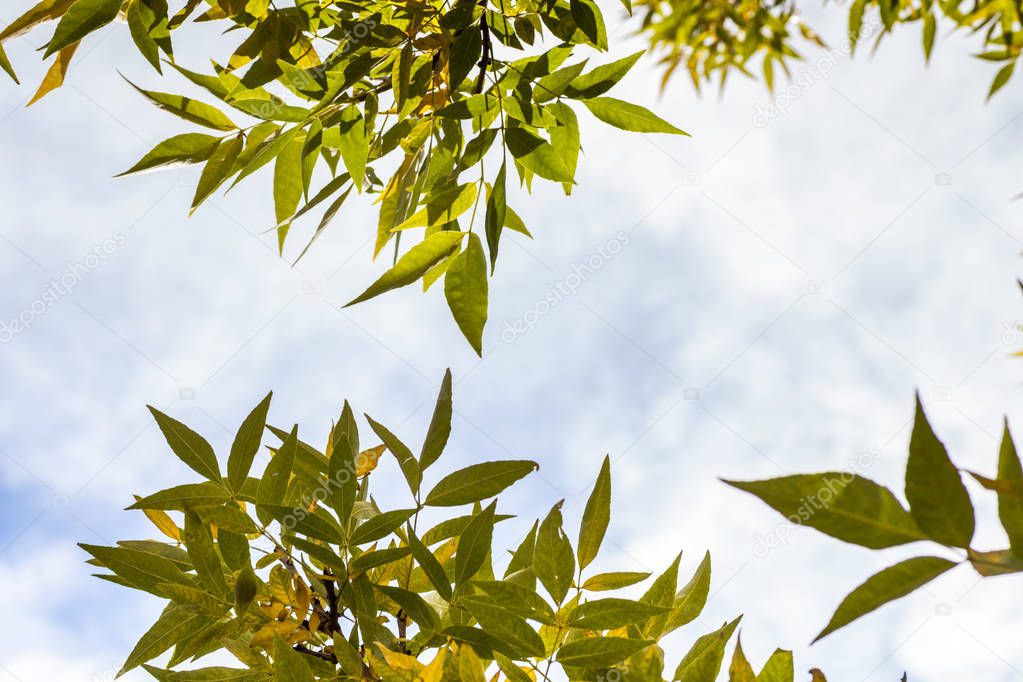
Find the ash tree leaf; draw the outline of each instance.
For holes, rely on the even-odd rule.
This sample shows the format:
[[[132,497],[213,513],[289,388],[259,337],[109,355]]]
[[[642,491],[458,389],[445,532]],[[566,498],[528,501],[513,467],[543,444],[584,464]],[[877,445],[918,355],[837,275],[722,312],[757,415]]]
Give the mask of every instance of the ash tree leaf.
[[[279,227],[289,219],[295,213],[302,198],[303,188],[303,176],[302,169],[305,134],[299,133],[286,144],[276,158],[274,166],[273,193],[276,220]]]
[[[79,41],[87,35],[112,22],[116,19],[123,0],[76,0],[67,9],[58,23],[53,36],[47,46],[43,57],[48,57],[61,49]]]
[[[450,600],[452,596],[451,586],[443,567],[433,553],[422,542],[415,534],[409,526],[406,531],[413,557],[422,569],[430,582],[440,596],[446,600]]]
[[[585,506],[582,518],[577,545],[577,555],[580,570],[585,569],[597,556],[610,520],[611,489],[610,472],[610,461],[609,456],[605,456],[595,484]]]
[[[583,582],[582,588],[587,591],[597,592],[614,590],[629,586],[646,580],[651,574],[647,572],[612,572],[594,575]]]
[[[558,649],[557,660],[562,666],[589,669],[609,667],[622,662],[653,643],[652,640],[631,639],[620,637],[609,636],[607,637],[588,637],[567,642]]]
[[[588,72],[577,77],[571,81],[564,93],[568,97],[576,99],[587,99],[599,96],[608,91],[625,76],[644,53],[644,51],[640,51],[622,59],[595,68]]]
[[[138,87],[129,81],[130,85],[157,106],[176,115],[185,120],[206,127],[223,131],[232,131],[237,129],[236,125],[224,114],[215,107],[200,101],[185,96],[153,91],[148,91]]]
[[[348,575],[355,576],[361,573],[402,560],[410,554],[411,550],[407,547],[394,547],[364,552],[350,561],[348,565]]]
[[[340,142],[339,149],[346,169],[353,180],[354,185],[358,193],[362,193],[369,151],[369,138],[366,131],[366,123],[362,114],[355,105],[350,105],[341,111],[339,118],[338,126],[340,133]]]
[[[443,507],[458,506],[481,501],[497,495],[522,478],[538,469],[538,464],[530,460],[503,460],[474,464],[449,474],[439,481],[427,495],[424,504],[428,506]]]
[[[36,92],[25,106],[30,106],[40,100],[54,90],[59,88],[63,85],[70,63],[79,43],[73,43],[59,51],[56,58],[44,77],[42,82]],[[0,67],[3,61],[2,47],[0,47]]]
[[[126,17],[132,39],[139,51],[154,68],[158,73],[162,73],[158,44],[151,34],[150,29],[155,16],[147,3],[142,0],[129,0]]]
[[[910,504],[910,512],[921,530],[934,540],[945,545],[965,548],[969,546],[975,530],[974,510],[968,493],[957,469],[950,459],[945,447],[933,432],[917,395],[915,420],[910,442],[906,476],[906,496]]]
[[[495,179],[494,184],[487,201],[485,219],[485,233],[490,256],[491,274],[495,271],[501,233],[507,217],[506,190],[506,163],[502,162],[501,167]]]
[[[728,641],[739,623],[740,617],[724,625],[719,629],[698,638],[692,647],[681,660],[672,678],[673,682],[712,682],[716,680],[722,664],[725,648]]]
[[[415,513],[416,509],[399,509],[381,513],[366,520],[353,531],[349,540],[350,545],[361,545],[377,541],[386,537],[399,528]]]
[[[572,613],[569,623],[572,627],[590,630],[609,630],[640,623],[654,616],[669,612],[667,608],[632,600],[617,598],[604,598],[579,604]]]
[[[732,659],[728,672],[729,676],[728,682],[756,682],[756,677],[752,667],[749,662],[744,653],[741,644],[741,633],[737,640]]]
[[[682,135],[689,135],[686,132],[665,121],[643,107],[609,97],[596,97],[582,100],[583,104],[600,120],[617,128],[628,131],[646,133],[662,133]]]
[[[542,177],[556,182],[567,183],[572,183],[574,178],[555,148],[548,142],[523,128],[513,127],[506,130],[506,142],[508,150],[516,160],[525,168]]]
[[[1008,536],[1013,554],[1023,560],[1023,469],[1006,420],[999,452],[998,481],[1007,485],[1007,491],[998,491],[998,507],[999,519]]]
[[[487,261],[480,238],[474,233],[470,233],[465,249],[453,259],[445,275],[445,296],[451,313],[464,336],[479,356],[482,357],[482,337],[487,318],[488,304]]]
[[[251,466],[260,446],[272,395],[271,391],[263,399],[248,415],[239,428],[233,441],[227,465],[228,481],[231,488],[236,491],[240,490],[247,479]]]
[[[414,622],[422,629],[438,633],[441,629],[441,619],[435,610],[417,593],[397,587],[374,584],[373,587],[399,606],[407,615]]]
[[[724,481],[729,485],[755,495],[795,524],[805,525],[841,540],[874,549],[885,548],[928,538],[890,490],[868,479],[845,472],[825,472],[816,474],[800,474],[759,481]]]
[[[214,545],[210,527],[203,523],[198,514],[188,510],[185,514],[184,541],[189,558],[202,584],[214,595],[224,595],[228,590],[224,576],[222,563]]]
[[[644,603],[667,607],[673,606],[677,590],[679,564],[682,556],[680,552],[664,572],[656,578],[641,598]],[[658,616],[651,619],[641,628],[645,636],[659,638],[663,633],[667,620],[667,616]]]
[[[164,414],[152,406],[148,406],[167,442],[176,456],[192,469],[211,481],[218,483],[222,481],[216,456],[210,444],[201,436],[182,423]]]
[[[456,88],[463,82],[479,59],[482,51],[481,29],[477,26],[471,26],[459,33],[452,44],[448,64],[449,78],[452,90]]]
[[[314,682],[315,678],[311,670],[304,660],[302,654],[295,651],[278,637],[274,637],[273,671],[276,682]]]
[[[280,504],[284,501],[288,485],[292,475],[295,464],[296,453],[298,449],[298,429],[295,425],[267,466],[259,483],[256,494],[256,500],[259,505]]]
[[[702,611],[708,598],[711,578],[711,554],[707,552],[689,582],[678,591],[674,598],[671,611],[666,620],[663,632],[668,633],[694,620]]]
[[[607,50],[607,35],[603,17],[599,8],[593,0],[570,0],[570,13],[580,31],[598,48],[602,50]]]
[[[387,449],[397,460],[412,494],[418,498],[420,488],[422,480],[422,474],[419,463],[409,448],[394,434],[385,427],[366,415],[366,419],[375,433],[380,438]]]
[[[20,82],[6,52],[0,43],[0,66],[11,78],[16,84],[20,84]]]
[[[575,571],[575,559],[571,544],[563,530],[561,508],[563,502],[559,502],[550,511],[541,523],[537,532],[536,541],[532,564],[533,572],[556,603],[560,605],[564,600],[572,583]]]
[[[340,433],[341,429],[339,424],[335,429],[335,439],[328,465],[328,471],[330,491],[329,501],[340,521],[342,528],[347,528],[356,499],[358,486],[354,447],[350,442],[348,433]]]
[[[198,133],[187,133],[172,137],[159,143],[132,167],[116,176],[119,177],[147,170],[164,167],[199,163],[207,160],[214,154],[220,142],[219,138],[209,135]]]
[[[794,668],[792,652],[787,650],[780,649],[776,649],[766,663],[756,678],[757,682],[793,682],[794,678]]]
[[[890,602],[914,591],[957,565],[955,562],[943,558],[926,556],[913,558],[888,567],[872,576],[845,597],[826,626],[815,638],[815,642],[840,628]]]
[[[476,619],[483,630],[507,643],[518,653],[520,658],[529,657],[542,657],[545,653],[545,647],[542,639],[532,627],[522,618],[504,609],[486,602],[471,598],[465,598],[462,603],[468,612]]]
[[[472,585],[481,589],[499,606],[521,617],[548,625],[556,625],[557,617],[550,605],[533,589],[509,580],[473,580]]]
[[[397,263],[361,294],[346,305],[346,307],[365,301],[388,291],[408,285],[418,280],[432,267],[456,251],[465,233],[453,231],[441,231],[428,236],[420,243],[413,247],[399,259]]]
[[[200,176],[190,210],[191,214],[223,184],[233,171],[237,160],[244,146],[244,137],[240,134],[219,143],[207,161]]]
[[[171,604],[166,607],[157,620],[141,637],[118,673],[119,676],[160,655],[183,640],[202,624],[209,622],[209,618],[199,614],[184,606]]]
[[[430,227],[447,224],[455,220],[471,208],[476,200],[477,190],[477,183],[467,183],[462,185],[449,188],[438,193],[429,199],[424,207],[409,217],[397,226],[394,230],[403,230],[421,227]]]
[[[1002,67],[997,73],[991,84],[987,97],[989,99],[1007,84],[1013,74],[1015,67],[1015,62],[1013,61]]]
[[[450,369],[446,369],[444,376],[424,442],[420,454],[419,460],[421,469],[424,470],[438,459],[446,446],[450,433],[453,407],[452,400],[452,377]]]
[[[472,579],[483,566],[491,550],[493,532],[495,521],[496,500],[475,515],[460,535],[454,563],[454,582],[457,587]]]
[[[172,510],[183,510],[188,507],[201,505],[220,504],[230,499],[230,494],[221,484],[209,482],[203,482],[196,484],[185,484],[160,491],[136,501],[128,509]]]
[[[979,575],[986,577],[1023,572],[1023,561],[1010,550],[989,551],[985,552],[967,549],[968,560]]]
[[[249,563],[245,563],[239,571],[236,579],[234,588],[235,610],[236,616],[240,618],[244,615],[258,593],[260,582],[254,571]]]

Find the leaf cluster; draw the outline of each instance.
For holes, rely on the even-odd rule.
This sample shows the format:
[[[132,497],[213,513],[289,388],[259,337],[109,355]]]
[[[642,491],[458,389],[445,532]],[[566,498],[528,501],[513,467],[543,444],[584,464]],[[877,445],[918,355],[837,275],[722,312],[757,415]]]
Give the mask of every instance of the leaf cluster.
[[[166,539],[120,542],[114,547],[83,545],[106,580],[165,599],[166,607],[128,656],[121,673],[142,666],[159,680],[509,680],[549,680],[555,665],[569,680],[595,680],[626,669],[631,680],[659,682],[665,679],[662,638],[694,620],[702,612],[711,586],[709,553],[686,584],[678,585],[680,555],[651,582],[649,572],[592,572],[610,522],[611,490],[610,460],[605,458],[572,542],[558,501],[507,555],[493,551],[494,529],[512,516],[499,511],[497,496],[538,467],[531,460],[485,461],[439,476],[432,475],[452,429],[451,373],[444,378],[428,431],[417,454],[383,425],[365,416],[377,445],[363,449],[355,413],[346,401],[322,451],[299,438],[297,425],[289,430],[266,425],[271,395],[254,408],[237,431],[224,473],[210,443],[182,423],[150,407],[172,452],[203,479],[137,498],[131,509],[143,511]],[[727,643],[739,624],[738,618],[697,639],[668,679],[711,682],[720,671]],[[370,482],[388,452],[407,486],[407,506],[384,509],[370,493]],[[793,680],[791,653],[779,650],[756,677],[737,645],[732,666],[731,680]],[[214,666],[175,670],[221,650],[231,653],[242,667]],[[261,476],[252,471],[266,429],[278,441]],[[627,598],[621,591],[648,582],[637,598]],[[160,668],[150,662],[169,652],[167,662]]]
[[[961,474],[931,427],[918,396],[904,482],[908,509],[890,489],[852,472],[830,472],[794,475],[758,481],[725,481],[730,485],[755,495],[793,523],[808,526],[839,540],[876,550],[913,543],[928,542],[942,546],[958,560],[932,555],[917,556],[890,566],[872,576],[845,597],[824,629],[817,636],[817,640],[894,600],[907,595],[960,564],[969,564],[984,577],[1023,572],[1023,469],[1006,421],[999,451],[996,477],[992,478],[973,472],[965,472],[984,488],[997,493],[999,518],[1011,547],[987,552],[972,547],[976,523],[974,508]]]

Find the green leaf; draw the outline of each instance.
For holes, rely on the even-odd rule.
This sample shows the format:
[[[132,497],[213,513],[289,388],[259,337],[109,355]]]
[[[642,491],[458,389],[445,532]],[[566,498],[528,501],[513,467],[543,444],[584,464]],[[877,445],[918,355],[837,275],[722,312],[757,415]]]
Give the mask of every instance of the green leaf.
[[[791,651],[776,649],[760,672],[756,678],[757,682],[793,682],[794,678],[794,667],[792,653]]]
[[[640,623],[654,616],[669,612],[667,608],[636,601],[618,598],[605,598],[582,603],[572,612],[569,623],[572,627],[590,630],[609,630]]]
[[[608,91],[625,76],[643,54],[643,50],[629,56],[606,65],[597,67],[585,74],[579,76],[573,80],[565,90],[565,95],[575,99],[586,99],[596,97]]]
[[[422,480],[422,475],[419,463],[411,451],[401,440],[385,427],[366,415],[367,421],[388,450],[397,460],[413,496],[418,496]]]
[[[391,290],[405,286],[416,281],[432,267],[457,250],[465,233],[453,231],[441,231],[428,236],[402,256],[396,264],[361,294],[346,305],[350,306],[364,301]]]
[[[1003,430],[1003,435],[999,453],[998,474],[998,482],[1006,484],[1008,492],[998,491],[998,505],[999,519],[1008,536],[1012,551],[1018,558],[1023,558],[1023,487],[1023,469],[1006,420]]]
[[[42,0],[16,19],[0,32],[0,42],[24,34],[42,23],[61,17],[73,3],[73,0]]]
[[[854,0],[850,8],[848,33],[850,42],[850,52],[854,51],[856,45],[860,37],[861,33],[863,17],[866,4],[866,0]]]
[[[135,85],[129,81],[129,84],[159,107],[176,115],[183,119],[193,123],[217,130],[228,131],[236,130],[237,126],[224,114],[211,105],[185,96],[145,90]]]
[[[351,545],[361,545],[377,541],[389,535],[404,524],[416,511],[415,509],[399,509],[379,514],[368,519],[358,526],[352,533],[349,541]]]
[[[220,142],[219,138],[209,135],[197,133],[185,133],[165,140],[157,145],[132,167],[116,176],[119,177],[151,169],[162,167],[199,163],[207,160],[215,153]]]
[[[723,625],[720,629],[704,635],[697,639],[692,648],[688,651],[680,662],[672,678],[673,682],[714,682],[720,670],[726,645],[738,624],[741,617]]]
[[[362,192],[369,150],[369,139],[364,118],[358,107],[354,105],[350,105],[341,111],[338,125],[340,133],[339,149],[347,171],[351,176],[358,193]]]
[[[330,502],[340,521],[343,528],[347,529],[357,495],[358,483],[356,473],[355,453],[347,433],[343,432],[340,424],[335,427],[333,449],[328,464],[329,485],[331,493]]]
[[[956,563],[940,557],[916,557],[888,567],[869,578],[845,597],[827,625],[813,641],[819,640],[827,635],[887,603],[910,593],[957,565]]]
[[[237,160],[244,146],[244,137],[240,134],[229,138],[219,143],[205,165],[197,185],[190,212],[193,212],[226,181],[233,171]]]
[[[486,561],[491,549],[496,502],[494,501],[479,513],[475,514],[459,538],[455,561],[454,580],[456,587],[463,584],[475,576]]]
[[[577,553],[580,570],[584,569],[591,563],[598,553],[610,521],[611,487],[610,474],[610,461],[609,456],[605,456],[595,484],[587,501],[582,518],[577,546]]]
[[[482,335],[487,318],[488,302],[487,261],[480,238],[474,233],[470,233],[466,248],[453,259],[446,272],[444,290],[448,305],[455,320],[463,334],[478,355],[482,358]]]
[[[987,98],[989,99],[1003,87],[1010,79],[1014,71],[1015,66],[1015,62],[1010,62],[1001,68],[997,73],[991,85]]]
[[[933,47],[936,30],[936,20],[933,12],[928,11],[924,14],[923,21],[923,47],[925,55],[925,60],[929,63]]]
[[[557,654],[557,662],[564,666],[588,669],[609,667],[624,661],[634,654],[652,644],[652,640],[629,639],[620,637],[587,637],[568,642],[561,646]]]
[[[237,617],[242,617],[257,595],[260,586],[260,582],[250,564],[246,563],[239,571],[234,585],[235,612]]]
[[[582,585],[582,589],[594,592],[615,590],[641,582],[647,579],[651,574],[647,572],[609,572],[595,575],[587,579]]]
[[[570,13],[579,29],[597,48],[603,50],[607,50],[607,35],[603,17],[598,6],[591,0],[570,0]]]
[[[727,484],[755,495],[792,522],[810,527],[841,540],[874,549],[884,548],[926,539],[911,515],[889,490],[868,479],[845,472],[826,472],[822,473],[794,475],[759,481],[725,481]]]
[[[214,545],[210,528],[200,518],[197,513],[190,511],[185,512],[184,541],[188,555],[202,584],[214,595],[219,596],[227,592],[222,563]]]
[[[305,134],[299,133],[288,142],[277,156],[274,167],[273,193],[276,219],[278,225],[287,221],[297,210],[303,194],[303,151],[305,144]]]
[[[708,598],[711,579],[711,562],[710,553],[707,552],[690,581],[675,595],[671,611],[664,625],[664,633],[669,633],[682,626],[694,620],[702,611]]]
[[[737,640],[729,670],[729,682],[756,682],[756,676],[742,649],[740,636]]]
[[[689,134],[665,121],[643,107],[605,96],[588,99],[582,100],[583,104],[600,120],[619,129],[635,132],[650,133],[662,133],[684,135]]]
[[[54,34],[47,46],[43,57],[48,57],[61,49],[79,41],[87,35],[110,23],[116,19],[123,0],[76,0],[61,17]]]
[[[270,678],[267,673],[259,670],[241,669],[218,666],[189,670],[175,671],[162,670],[145,664],[143,668],[161,682],[269,682]]]
[[[222,481],[216,457],[210,444],[201,436],[182,423],[164,414],[152,406],[148,407],[169,445],[176,456],[192,469],[210,480],[217,483]]]
[[[294,467],[298,441],[297,426],[295,426],[272,458],[267,466],[259,483],[256,495],[257,504],[279,504],[283,502]]]
[[[304,660],[303,656],[293,650],[278,637],[274,641],[273,671],[275,682],[315,682],[314,675]]]
[[[8,57],[1,43],[0,45],[0,66],[12,79],[16,83],[20,83],[20,82]]]
[[[972,539],[975,527],[974,510],[967,491],[958,471],[950,459],[944,446],[931,429],[917,395],[915,420],[910,442],[906,476],[906,496],[910,504],[910,511],[920,529],[935,541],[951,546],[966,548]]]
[[[509,580],[474,580],[472,584],[482,590],[501,607],[521,617],[539,622],[548,625],[555,626],[557,617],[550,605],[533,589]]]
[[[438,459],[446,446],[451,430],[452,408],[452,376],[449,368],[445,373],[430,422],[419,457],[420,466],[423,471]]]
[[[170,604],[161,614],[155,623],[142,635],[118,673],[119,676],[160,655],[184,639],[202,624],[209,622],[209,618],[183,606]]]
[[[240,426],[233,441],[227,467],[229,485],[236,491],[240,490],[246,480],[253,461],[260,446],[272,395],[272,391],[253,409]]]
[[[681,558],[680,552],[665,571],[658,576],[641,598],[642,602],[658,606],[670,608],[674,606],[678,579],[678,571]],[[640,628],[645,636],[659,639],[665,632],[668,620],[668,615],[660,615],[651,618]]]
[[[495,270],[501,233],[507,218],[506,191],[506,162],[503,161],[487,201],[485,221],[485,232],[490,256],[491,274]]]
[[[471,465],[445,476],[427,495],[425,502],[427,506],[448,507],[469,504],[494,497],[520,479],[538,469],[538,463],[528,460],[504,460],[487,462]]]
[[[434,632],[439,632],[441,628],[441,621],[439,616],[436,612],[419,594],[400,588],[375,584],[374,588],[396,603],[403,610],[405,614],[423,630]]]
[[[561,502],[559,502],[550,511],[538,528],[532,566],[535,575],[556,603],[560,605],[564,600],[572,583],[575,571],[574,553],[570,542],[564,532],[562,526]]]
[[[348,565],[349,575],[354,576],[372,569],[399,561],[410,555],[411,551],[408,547],[394,547],[368,551],[363,553],[354,558]]]
[[[423,570],[425,574],[440,596],[446,600],[450,600],[452,596],[451,585],[442,566],[435,556],[421,541],[409,527],[406,530],[413,557]]]
[[[474,66],[479,60],[482,50],[481,32],[479,26],[470,26],[458,34],[451,46],[450,57],[448,63],[450,82],[453,89],[457,88],[465,79]]]
[[[461,602],[464,607],[479,623],[483,630],[510,645],[520,658],[531,657],[542,657],[545,653],[545,647],[543,641],[533,628],[522,618],[504,609],[486,602],[471,598],[466,598]]]
[[[477,191],[477,183],[468,183],[448,188],[431,197],[424,207],[409,217],[397,226],[394,230],[403,230],[421,227],[430,227],[447,224],[455,220],[471,208],[475,202]]]
[[[127,509],[171,510],[183,510],[187,507],[222,503],[230,499],[230,493],[219,483],[204,482],[196,484],[186,484],[161,491],[137,501]]]
[[[571,183],[575,180],[564,161],[552,145],[536,135],[522,128],[509,128],[506,132],[506,142],[508,150],[517,161],[524,167],[537,175],[556,182]]]
[[[155,14],[144,0],[129,0],[126,13],[126,17],[132,39],[139,51],[154,68],[158,73],[162,73],[159,50],[159,46],[150,33],[150,29],[155,19]]]

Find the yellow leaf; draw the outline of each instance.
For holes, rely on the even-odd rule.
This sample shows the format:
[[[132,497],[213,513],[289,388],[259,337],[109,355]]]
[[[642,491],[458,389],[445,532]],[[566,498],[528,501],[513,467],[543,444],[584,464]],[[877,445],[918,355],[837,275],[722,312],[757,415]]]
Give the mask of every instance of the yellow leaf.
[[[387,448],[382,444],[375,447],[367,449],[359,453],[356,464],[356,476],[361,477],[369,473],[375,469],[381,456]]]
[[[448,650],[445,648],[440,648],[433,660],[421,671],[418,679],[421,682],[443,682],[444,665]]]
[[[299,623],[292,620],[282,622],[278,621],[272,621],[267,623],[254,634],[251,641],[251,646],[269,648],[273,646],[275,636],[288,640],[299,628]]]
[[[180,530],[175,523],[166,512],[159,510],[153,510],[145,509],[144,512],[147,517],[163,534],[176,541],[180,542]],[[134,495],[136,502],[142,499],[139,495]]]
[[[375,644],[386,666],[395,671],[409,671],[417,675],[421,673],[425,666],[414,657],[389,650],[377,641]]]
[[[76,50],[79,43],[76,42],[61,49],[58,54],[55,60],[48,70],[35,94],[26,106],[30,106],[41,99],[50,92],[62,86],[67,72],[70,61]]]

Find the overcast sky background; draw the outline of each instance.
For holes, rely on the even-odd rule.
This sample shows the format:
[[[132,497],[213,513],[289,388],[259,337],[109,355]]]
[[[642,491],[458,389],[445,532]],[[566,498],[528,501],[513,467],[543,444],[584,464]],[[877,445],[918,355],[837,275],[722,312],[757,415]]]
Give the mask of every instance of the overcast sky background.
[[[694,134],[692,138],[630,135],[608,129],[582,112],[584,154],[572,198],[549,186],[511,200],[536,239],[509,238],[493,282],[484,361],[478,361],[449,318],[439,286],[424,296],[414,287],[341,311],[381,270],[369,260],[376,210],[352,199],[297,269],[277,257],[267,228],[272,211],[266,172],[185,219],[197,173],[187,168],[114,181],[112,176],[185,125],[145,103],[115,72],[157,89],[188,91],[180,80],[148,72],[119,25],[78,52],[67,85],[30,110],[23,106],[44,72],[34,51],[45,37],[31,34],[6,46],[27,85],[0,87],[0,197],[5,217],[0,226],[0,321],[15,318],[41,296],[49,281],[83,264],[97,246],[105,257],[0,350],[0,584],[5,585],[5,636],[0,639],[0,681],[107,680],[160,609],[157,600],[93,579],[75,542],[106,543],[155,534],[141,514],[122,512],[132,497],[193,478],[171,455],[144,407],[149,402],[192,425],[224,453],[239,422],[269,388],[275,391],[272,422],[300,425],[306,438],[321,442],[344,397],[418,445],[445,367],[456,377],[454,434],[439,471],[490,458],[535,457],[542,470],[515,489],[502,506],[529,512],[504,528],[508,544],[562,497],[573,527],[604,452],[613,457],[614,513],[603,569],[661,571],[680,548],[687,577],[708,548],[713,553],[713,596],[703,616],[667,642],[670,667],[694,638],[743,611],[743,645],[758,667],[775,646],[795,649],[799,673],[818,665],[834,680],[967,679],[994,681],[1023,679],[1018,577],[979,581],[965,568],[809,647],[843,595],[872,573],[922,547],[875,553],[799,529],[765,556],[757,544],[783,527],[774,511],[716,480],[861,466],[861,473],[900,490],[916,389],[958,464],[991,474],[1002,414],[1020,415],[1023,361],[1013,360],[1021,245],[1019,149],[1023,130],[1019,77],[988,105],[984,99],[995,68],[969,57],[971,42],[957,35],[938,41],[930,69],[923,65],[918,28],[902,30],[873,56],[812,52],[806,66],[828,65],[828,74],[799,80],[779,117],[756,117],[771,100],[761,85],[734,79],[724,95],[696,95],[681,77],[658,99],[654,59],[646,59],[614,95],[644,104]],[[545,311],[537,302],[612,239],[624,245],[559,304]],[[843,42],[844,10],[810,4],[804,13],[833,46]],[[990,497],[971,487],[981,510],[978,546],[1005,547]],[[398,490],[393,466],[375,475],[380,496]],[[509,342],[504,323],[529,316],[534,328]],[[24,2],[0,12],[11,20]],[[637,48],[626,40],[612,56]]]

